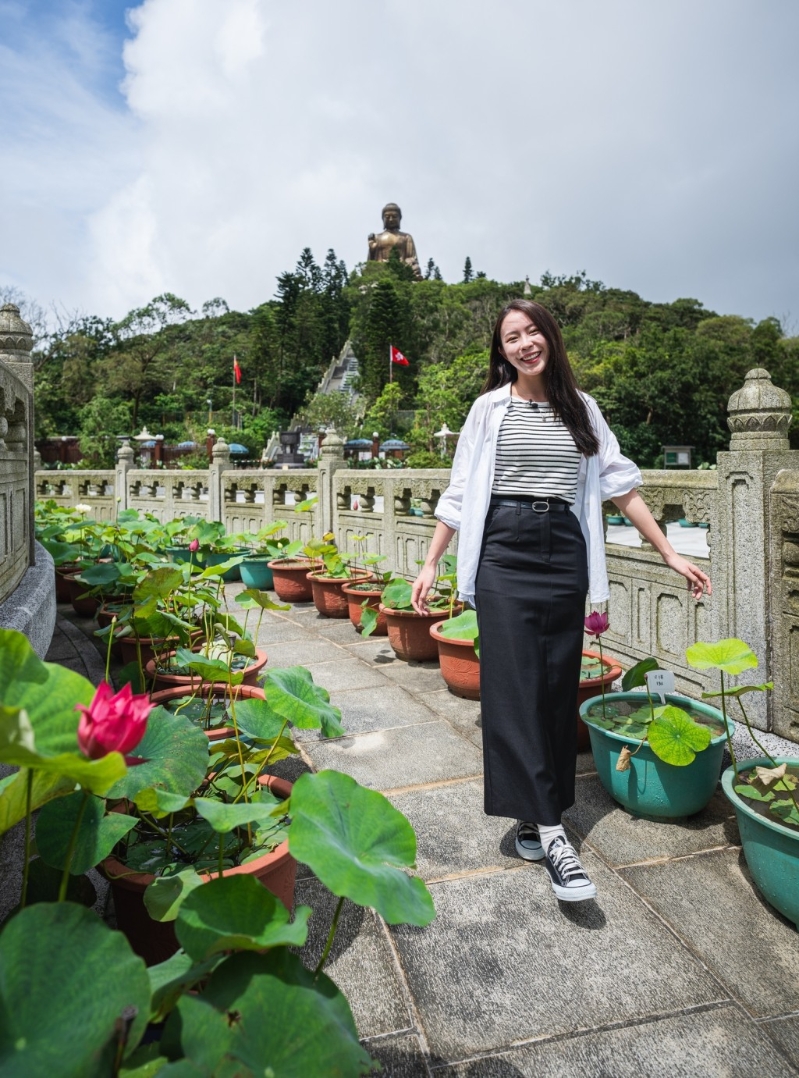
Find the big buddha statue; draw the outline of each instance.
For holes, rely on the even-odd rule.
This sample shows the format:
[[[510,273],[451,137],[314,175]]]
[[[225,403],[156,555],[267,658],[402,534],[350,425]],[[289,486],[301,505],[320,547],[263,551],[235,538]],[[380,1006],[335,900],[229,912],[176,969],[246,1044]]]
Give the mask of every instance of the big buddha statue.
[[[399,231],[402,214],[398,204],[389,203],[382,209],[383,231],[376,235],[372,232],[368,237],[368,261],[387,262],[392,252],[396,247],[401,262],[411,267],[417,279],[422,279],[413,238],[409,233]]]

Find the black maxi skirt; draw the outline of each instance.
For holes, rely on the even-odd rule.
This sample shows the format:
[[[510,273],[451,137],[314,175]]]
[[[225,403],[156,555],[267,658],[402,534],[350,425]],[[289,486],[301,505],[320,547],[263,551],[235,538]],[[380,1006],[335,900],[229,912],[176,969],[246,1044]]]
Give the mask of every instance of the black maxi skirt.
[[[562,812],[574,803],[577,742],[576,711],[588,577],[586,545],[577,516],[562,504],[542,513],[525,505],[491,505],[486,520],[475,590],[480,644],[480,677],[486,814],[504,816],[550,826],[560,823]]]

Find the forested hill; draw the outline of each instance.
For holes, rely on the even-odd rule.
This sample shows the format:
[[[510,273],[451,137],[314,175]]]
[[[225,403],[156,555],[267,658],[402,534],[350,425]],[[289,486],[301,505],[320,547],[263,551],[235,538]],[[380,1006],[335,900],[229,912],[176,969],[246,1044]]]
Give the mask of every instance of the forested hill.
[[[458,284],[444,283],[430,267],[428,279],[416,282],[401,263],[369,264],[350,275],[331,250],[321,267],[306,248],[294,269],[278,277],[276,297],[248,312],[230,311],[222,299],[211,300],[197,313],[175,295],[163,294],[118,322],[98,317],[81,317],[49,336],[39,349],[36,373],[37,436],[79,434],[89,462],[107,465],[113,458],[115,434],[136,432],[143,424],[169,441],[203,440],[211,400],[215,429],[229,438],[233,355],[243,371],[236,397],[244,427],[234,435],[257,456],[270,433],[302,410],[313,424],[334,422],[345,436],[395,429],[414,444],[413,464],[430,465],[440,462],[433,433],[444,424],[457,431],[484,379],[491,331],[497,311],[507,299],[522,295],[522,282],[502,284],[481,276]],[[727,447],[726,403],[751,367],[766,367],[799,407],[799,338],[787,338],[776,318],[755,324],[741,315],[717,315],[692,298],[661,305],[579,275],[569,278],[544,277],[531,293],[558,318],[580,386],[595,396],[618,436],[623,450],[644,466],[658,465],[661,444],[695,445],[697,462],[712,462],[718,450]],[[359,360],[366,417],[338,401],[312,399],[320,378],[349,336]],[[388,344],[395,344],[411,361],[407,368],[396,367],[394,385],[388,388]],[[794,446],[799,446],[799,415],[793,425]]]

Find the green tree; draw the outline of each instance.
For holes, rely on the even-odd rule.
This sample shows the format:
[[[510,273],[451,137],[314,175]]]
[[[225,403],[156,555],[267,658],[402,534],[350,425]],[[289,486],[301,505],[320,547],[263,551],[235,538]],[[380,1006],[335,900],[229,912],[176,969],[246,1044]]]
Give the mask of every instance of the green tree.
[[[472,262],[468,255],[465,260],[462,283],[467,284],[471,282],[473,278]]]
[[[364,417],[363,426],[366,436],[371,436],[372,432],[377,430],[383,440],[397,431],[397,414],[405,397],[405,393],[398,382],[390,382],[383,387],[382,391]]]
[[[131,434],[131,408],[125,401],[113,400],[98,394],[80,410],[81,431],[79,441],[84,467],[95,468],[112,468],[115,464],[117,444],[116,435]]]

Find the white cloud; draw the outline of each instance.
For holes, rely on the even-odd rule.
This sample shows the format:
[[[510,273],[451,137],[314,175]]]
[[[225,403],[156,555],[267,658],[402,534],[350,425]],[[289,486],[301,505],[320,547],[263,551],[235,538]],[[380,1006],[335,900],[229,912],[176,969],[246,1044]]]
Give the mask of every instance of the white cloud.
[[[74,2],[42,64],[42,49],[0,50],[0,98],[18,83],[25,113],[12,138],[11,209],[0,220],[13,259],[4,266],[6,278],[45,299],[56,295],[100,313],[119,314],[168,288],[197,305],[215,294],[244,309],[273,295],[275,275],[292,265],[306,244],[321,259],[330,245],[351,265],[365,257],[365,236],[378,226],[384,201],[398,200],[423,262],[432,254],[448,279],[458,279],[465,257],[499,280],[578,270],[657,300],[693,294],[717,310],[799,316],[799,228],[792,204],[799,153],[795,108],[799,75],[792,56],[799,11],[791,4],[753,5],[742,0],[674,0],[668,5],[642,5],[639,0],[545,2],[541,0],[404,0],[285,3],[267,0],[147,0],[130,12],[130,38],[124,46],[126,112],[108,99],[107,75],[112,45]]]

